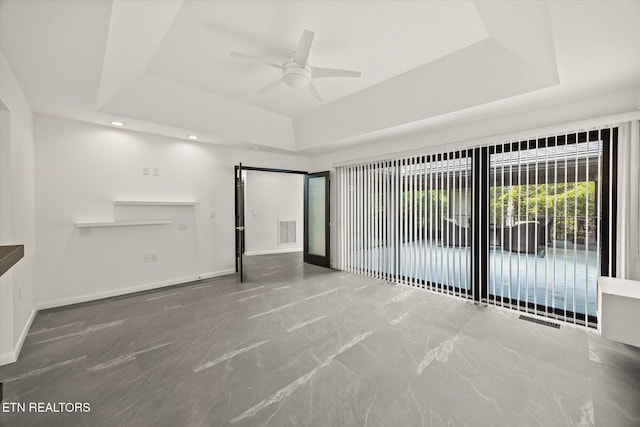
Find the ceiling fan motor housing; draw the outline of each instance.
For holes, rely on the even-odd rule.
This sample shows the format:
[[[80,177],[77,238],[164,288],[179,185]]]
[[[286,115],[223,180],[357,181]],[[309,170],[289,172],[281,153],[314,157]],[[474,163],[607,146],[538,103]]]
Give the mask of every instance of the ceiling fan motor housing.
[[[298,88],[302,88],[308,86],[311,80],[312,75],[310,70],[308,66],[303,67],[295,61],[291,61],[284,64],[283,73],[283,79],[286,84],[291,87]]]

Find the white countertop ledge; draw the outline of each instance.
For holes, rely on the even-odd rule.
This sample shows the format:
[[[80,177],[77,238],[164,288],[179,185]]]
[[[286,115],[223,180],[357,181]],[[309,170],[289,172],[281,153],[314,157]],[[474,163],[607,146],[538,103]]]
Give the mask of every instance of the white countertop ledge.
[[[598,277],[598,284],[600,292],[604,294],[615,295],[624,297],[640,299],[640,281],[606,277]]]

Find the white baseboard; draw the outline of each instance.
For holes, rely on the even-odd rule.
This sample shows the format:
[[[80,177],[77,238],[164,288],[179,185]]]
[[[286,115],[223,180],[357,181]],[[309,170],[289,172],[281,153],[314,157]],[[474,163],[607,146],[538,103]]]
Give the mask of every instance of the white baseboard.
[[[16,344],[15,349],[15,356],[17,361],[20,354],[22,347],[30,329],[34,319],[38,311],[37,306],[34,306],[24,327]]]
[[[217,277],[235,273],[235,269],[228,269],[215,272],[205,273],[203,274],[165,281],[145,284],[124,288],[66,298],[45,302],[37,303],[37,309],[40,310],[80,303],[118,296],[175,285],[182,284],[194,281]]]
[[[213,272],[199,275],[193,279],[188,281],[202,280],[233,274],[235,274],[235,269],[228,269],[226,270],[222,270],[217,272]],[[185,282],[180,282],[183,283],[187,283]]]
[[[16,362],[17,361],[26,337],[27,336],[37,312],[38,311],[36,306],[34,306],[22,330],[18,340],[15,345],[13,351],[7,352],[0,355],[0,366]]]
[[[0,354],[0,366],[6,365],[12,363],[13,363],[17,360],[15,356],[15,351],[11,351],[6,353]]]
[[[268,250],[262,251],[246,251],[245,254],[246,256],[263,255],[278,254],[285,253],[302,252],[302,248],[285,248],[283,249]]]

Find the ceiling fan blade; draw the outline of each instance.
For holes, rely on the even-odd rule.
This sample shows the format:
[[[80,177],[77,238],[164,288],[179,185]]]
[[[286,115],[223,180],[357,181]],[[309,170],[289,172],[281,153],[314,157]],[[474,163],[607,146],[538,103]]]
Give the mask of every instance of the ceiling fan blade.
[[[356,71],[344,70],[327,68],[317,67],[310,67],[312,75],[312,78],[340,77],[360,77],[362,72]]]
[[[261,95],[274,88],[283,82],[282,78],[280,78],[276,80],[263,88],[256,93],[260,94],[262,94]]]
[[[303,67],[306,66],[310,51],[314,35],[313,31],[304,30],[297,49],[295,55],[295,61]]]
[[[256,61],[264,64],[267,65],[281,69],[283,68],[282,66],[270,61],[266,59],[248,55],[239,52],[233,51],[229,53],[231,56]]]
[[[311,81],[308,86],[308,87],[310,91],[318,101],[322,102],[322,99],[320,95],[315,87]]]

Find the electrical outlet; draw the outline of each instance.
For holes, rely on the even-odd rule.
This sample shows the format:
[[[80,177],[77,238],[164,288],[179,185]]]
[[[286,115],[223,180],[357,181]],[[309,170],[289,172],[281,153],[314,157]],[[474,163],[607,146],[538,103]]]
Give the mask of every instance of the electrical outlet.
[[[147,263],[156,262],[157,260],[157,255],[155,254],[147,254],[143,256],[143,263]]]
[[[215,217],[215,211],[210,211],[209,213],[209,217],[212,219],[216,218]]]
[[[142,171],[142,174],[145,175],[150,175],[150,168],[148,167],[144,167]]]
[[[152,175],[155,176],[159,176],[160,172],[159,168],[155,167],[157,168],[152,168]]]
[[[186,231],[187,229],[187,224],[182,223],[178,225],[178,231]]]
[[[87,237],[91,236],[91,229],[89,228],[81,228],[79,233],[81,237]]]

